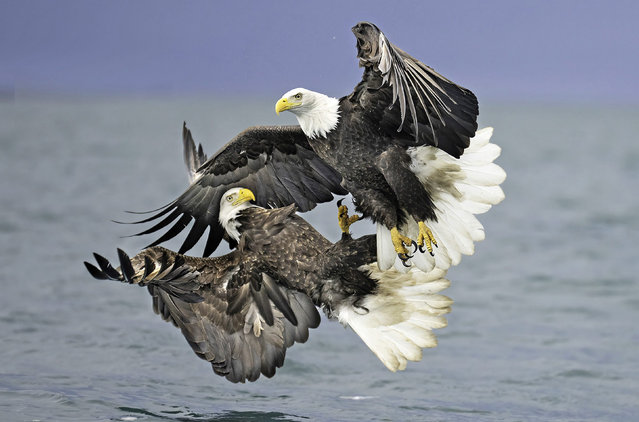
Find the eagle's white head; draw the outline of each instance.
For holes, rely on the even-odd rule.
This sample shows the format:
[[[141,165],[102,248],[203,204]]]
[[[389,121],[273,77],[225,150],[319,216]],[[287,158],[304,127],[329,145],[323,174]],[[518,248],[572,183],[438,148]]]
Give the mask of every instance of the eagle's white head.
[[[234,188],[225,192],[220,201],[219,220],[220,223],[228,234],[234,239],[239,242],[240,234],[238,230],[239,222],[235,220],[239,212],[247,208],[256,206],[249,201],[254,201],[255,197],[251,190],[243,188]]]
[[[312,91],[302,88],[296,88],[285,93],[275,106],[276,113],[287,110],[295,114],[302,129],[306,136],[312,139],[318,137],[324,137],[337,126],[339,119],[339,101],[335,98],[329,97],[323,94]]]

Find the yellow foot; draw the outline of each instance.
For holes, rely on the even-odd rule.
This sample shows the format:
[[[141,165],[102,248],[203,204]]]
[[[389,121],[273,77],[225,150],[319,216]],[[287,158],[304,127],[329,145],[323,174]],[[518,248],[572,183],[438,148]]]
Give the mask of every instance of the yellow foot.
[[[405,263],[408,259],[412,258],[412,255],[409,255],[409,250],[405,247],[411,245],[415,242],[409,238],[400,234],[397,227],[391,228],[391,237],[396,253],[397,251],[398,256],[404,265],[407,266]]]
[[[349,217],[348,213],[348,209],[346,205],[342,205],[342,200],[338,200],[338,222],[341,229],[344,234],[349,234],[350,226],[352,224],[360,219],[360,216],[355,214]]]
[[[433,250],[433,246],[437,247],[437,243],[431,230],[426,226],[424,222],[419,222],[419,235],[417,241],[419,248],[420,252],[424,253],[425,251],[423,248],[424,244],[426,246],[426,250],[433,256],[434,256]]]

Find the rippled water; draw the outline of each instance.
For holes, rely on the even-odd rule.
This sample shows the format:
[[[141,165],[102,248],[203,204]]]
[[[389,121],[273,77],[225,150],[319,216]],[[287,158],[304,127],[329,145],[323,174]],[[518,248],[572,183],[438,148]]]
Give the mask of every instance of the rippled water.
[[[481,123],[495,127],[494,141],[504,148],[499,162],[507,171],[506,200],[481,218],[488,235],[477,251],[448,273],[453,285],[445,292],[455,300],[448,327],[438,331],[439,347],[424,352],[424,359],[400,373],[390,373],[353,333],[326,319],[311,335],[308,343],[290,348],[285,364],[273,378],[236,386],[213,374],[209,365],[195,356],[177,329],[153,314],[147,290],[89,278],[82,264],[94,250],[114,259],[116,245],[134,253],[152,239],[119,238],[133,231],[108,220],[128,218],[122,211],[153,209],[173,199],[186,185],[180,138],[182,120],[187,120],[195,136],[211,153],[248,125],[294,122],[273,116],[271,101],[240,102],[197,100],[32,100],[0,105],[0,165],[2,213],[0,219],[0,421],[85,420],[273,421],[428,420],[438,421],[515,420],[633,420],[639,412],[639,187],[638,108],[510,106],[482,108]],[[326,236],[336,239],[335,205],[323,205],[308,217]],[[371,230],[371,225],[353,226],[357,235]]]

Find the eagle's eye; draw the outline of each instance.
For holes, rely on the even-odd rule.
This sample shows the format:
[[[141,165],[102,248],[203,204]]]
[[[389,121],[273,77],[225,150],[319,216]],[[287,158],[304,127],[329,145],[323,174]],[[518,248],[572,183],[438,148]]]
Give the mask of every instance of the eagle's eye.
[[[298,94],[295,94],[294,98],[298,100],[302,98],[302,94],[300,93],[296,93]]]
[[[233,197],[232,195],[228,195],[226,198],[226,200],[230,202],[231,200],[232,202]]]

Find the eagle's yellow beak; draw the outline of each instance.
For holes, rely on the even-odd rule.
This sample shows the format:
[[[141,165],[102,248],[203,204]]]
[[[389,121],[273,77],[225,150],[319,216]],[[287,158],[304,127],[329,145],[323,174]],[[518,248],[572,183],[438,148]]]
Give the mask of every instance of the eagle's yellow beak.
[[[290,101],[286,98],[282,98],[276,103],[275,108],[275,110],[278,115],[281,111],[285,111],[297,106],[301,105],[301,102],[292,102]]]
[[[282,111],[288,110],[290,107],[288,100],[286,98],[282,98],[276,103],[275,108],[276,114],[278,114]]]
[[[237,199],[231,205],[236,206],[245,202],[250,201],[255,201],[255,197],[252,191],[248,189],[240,189],[238,193]]]

